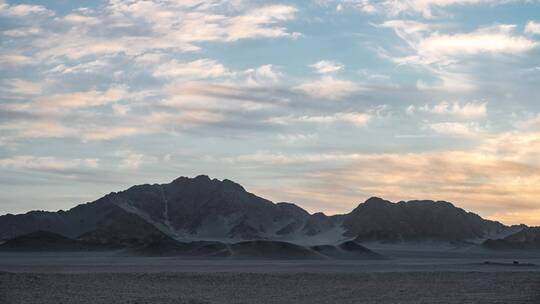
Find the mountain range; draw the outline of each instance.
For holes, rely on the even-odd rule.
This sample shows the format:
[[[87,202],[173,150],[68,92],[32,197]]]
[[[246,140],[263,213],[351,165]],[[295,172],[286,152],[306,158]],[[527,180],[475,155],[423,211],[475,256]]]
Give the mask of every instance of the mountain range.
[[[408,242],[485,243],[486,248],[519,248],[520,239],[528,242],[527,249],[538,243],[539,230],[521,226],[506,226],[498,222],[488,220],[443,201],[413,201],[393,203],[377,197],[372,197],[347,214],[329,216],[322,213],[311,214],[293,203],[274,203],[249,192],[233,181],[212,179],[204,175],[193,178],[181,177],[168,184],[138,185],[124,191],[111,193],[93,202],[79,205],[69,210],[56,212],[32,211],[25,214],[0,216],[0,239],[5,241],[0,248],[12,250],[19,248],[28,249],[35,245],[38,250],[47,249],[47,240],[54,244],[53,248],[77,248],[87,250],[128,248],[132,252],[148,254],[231,256],[259,256],[270,253],[310,257],[334,257],[377,256],[360,244],[372,242],[393,243]]]

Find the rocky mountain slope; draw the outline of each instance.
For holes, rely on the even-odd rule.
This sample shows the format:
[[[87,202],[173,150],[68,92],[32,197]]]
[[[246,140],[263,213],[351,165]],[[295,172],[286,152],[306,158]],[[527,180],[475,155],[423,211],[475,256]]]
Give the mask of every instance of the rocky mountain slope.
[[[524,228],[519,231],[501,239],[489,239],[484,242],[483,246],[490,249],[500,250],[504,250],[511,249],[509,250],[524,249],[531,249],[540,250],[540,227],[521,227]]]
[[[507,228],[500,223],[483,219],[479,216],[456,207],[450,203],[441,201],[414,201],[393,203],[379,198],[370,198],[365,203],[361,204],[349,214],[345,216],[343,224],[346,230],[346,235],[353,237],[359,242],[380,240],[389,241],[418,241],[427,240],[450,241],[462,241],[480,239],[487,235],[496,234],[503,231]]]
[[[391,242],[414,241],[439,241],[444,242],[482,240],[505,231],[509,228],[497,222],[486,220],[475,214],[467,212],[446,202],[416,201],[394,203],[378,198],[371,198],[348,214],[329,216],[322,213],[310,214],[296,205],[289,203],[275,203],[248,192],[240,185],[229,180],[218,180],[202,175],[194,178],[181,177],[168,184],[138,185],[121,192],[111,193],[96,201],[77,206],[67,211],[50,212],[34,211],[25,214],[0,216],[0,241],[39,231],[53,232],[69,238],[103,246],[125,248],[151,248],[153,244],[175,247],[176,243],[213,242],[218,248],[224,244],[240,244],[244,241],[262,241],[285,242],[307,247],[313,252],[313,246],[331,245],[335,249],[322,247],[321,251],[343,250],[339,245],[352,239],[359,243],[368,241]]]

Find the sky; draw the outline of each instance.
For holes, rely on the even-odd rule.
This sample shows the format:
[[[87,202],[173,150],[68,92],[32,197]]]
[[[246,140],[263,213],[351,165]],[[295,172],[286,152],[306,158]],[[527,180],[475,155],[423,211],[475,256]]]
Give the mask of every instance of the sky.
[[[445,200],[487,218],[510,224],[540,225],[540,0],[377,0],[252,1],[234,0],[57,0],[0,1],[0,214],[42,210],[66,209],[138,183],[168,183],[178,177],[206,174],[214,178],[235,180],[250,191],[273,201],[293,202],[312,212],[345,213],[373,195],[395,201],[417,199]]]

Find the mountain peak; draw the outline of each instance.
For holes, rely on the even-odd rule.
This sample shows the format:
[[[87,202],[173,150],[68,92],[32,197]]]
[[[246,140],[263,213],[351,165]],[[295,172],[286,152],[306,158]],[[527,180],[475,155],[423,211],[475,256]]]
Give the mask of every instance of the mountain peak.
[[[367,203],[372,204],[379,203],[388,203],[390,202],[379,197],[374,197],[376,196],[372,197],[371,197],[364,202]]]
[[[205,180],[209,181],[211,180],[209,176],[207,175],[202,174],[197,176],[193,179],[198,180]]]
[[[439,201],[441,200],[436,201],[432,200],[413,200],[409,201],[401,201],[396,204],[403,205],[417,205],[441,207],[452,208],[456,208],[460,209],[453,204],[449,202],[445,201]]]
[[[178,183],[190,181],[203,182],[210,182],[211,180],[209,176],[207,175],[199,175],[192,178],[192,177],[185,176],[181,176],[175,179],[172,183]]]
[[[379,197],[371,197],[364,202],[365,203],[360,203],[357,208],[362,207],[380,207],[384,206],[393,205],[394,203]]]
[[[191,183],[195,183],[201,185],[212,184],[216,185],[220,185],[226,188],[243,192],[246,191],[241,185],[231,180],[227,179],[220,180],[215,178],[211,178],[207,175],[199,175],[192,178],[183,176],[179,177],[172,182],[173,184],[184,183],[186,182]]]
[[[223,179],[225,180],[220,181],[224,186],[231,188],[238,191],[246,191],[244,187],[237,183],[228,179]],[[216,180],[218,181],[220,180]]]

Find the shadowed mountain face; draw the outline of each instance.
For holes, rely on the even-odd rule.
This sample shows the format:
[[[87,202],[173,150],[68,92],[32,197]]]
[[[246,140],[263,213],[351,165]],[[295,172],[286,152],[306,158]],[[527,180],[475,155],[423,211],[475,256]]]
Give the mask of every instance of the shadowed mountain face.
[[[272,244],[281,250],[291,250],[298,253],[310,246],[332,245],[309,250],[309,254],[320,252],[344,256],[355,251],[353,242],[346,248],[338,244],[354,239],[358,242],[371,241],[393,242],[406,241],[456,241],[483,240],[509,229],[498,222],[484,220],[477,215],[469,213],[446,202],[416,201],[392,203],[379,198],[372,198],[361,204],[349,214],[329,216],[320,213],[310,214],[298,206],[288,203],[275,203],[248,192],[240,185],[228,180],[219,181],[203,175],[193,178],[180,177],[169,184],[140,185],[121,192],[109,194],[94,202],[81,205],[67,211],[51,212],[32,211],[26,214],[0,216],[0,239],[7,239],[38,231],[50,231],[80,241],[115,248],[158,248],[176,251],[192,247],[178,244],[191,244],[204,240],[204,246],[196,246],[197,250],[208,251],[214,254],[230,254],[232,248],[225,244],[237,244],[232,252],[247,252],[253,246],[260,248],[271,245],[264,243],[251,243],[242,245],[242,241],[262,241],[285,242],[300,245],[302,249]]]
[[[79,240],[75,240],[56,233],[45,231],[38,231],[13,238],[0,245],[0,250],[5,251],[26,251],[30,252],[37,251],[43,252],[70,251],[80,251],[103,250],[110,249],[101,245]]]
[[[513,250],[518,249],[533,249],[540,250],[540,227],[525,227],[520,231],[510,235],[502,239],[498,239],[494,240],[490,239],[485,241],[483,244],[486,248],[498,250],[502,250],[509,249]]]
[[[343,224],[346,229],[346,235],[353,237],[358,241],[375,241],[379,240],[392,241],[421,241],[426,239],[444,241],[460,241],[480,239],[487,235],[500,233],[507,228],[503,225],[497,222],[485,220],[477,215],[456,207],[447,202],[421,201],[414,201],[394,203],[378,198],[371,198],[347,215]]]

